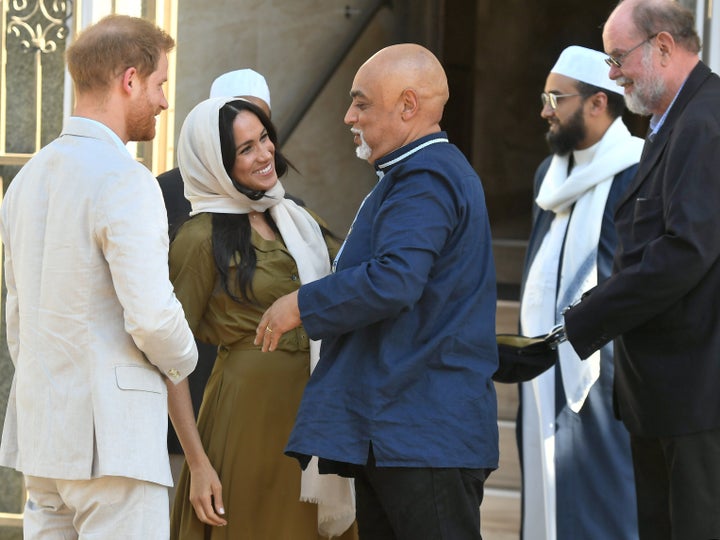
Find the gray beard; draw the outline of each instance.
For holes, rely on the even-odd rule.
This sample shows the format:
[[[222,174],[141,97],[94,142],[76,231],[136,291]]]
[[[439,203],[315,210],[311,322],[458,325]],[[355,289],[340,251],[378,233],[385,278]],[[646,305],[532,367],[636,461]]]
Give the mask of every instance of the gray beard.
[[[640,82],[634,81],[635,90],[632,95],[625,94],[624,98],[627,108],[634,113],[643,116],[649,116],[658,106],[667,89],[665,83],[652,68],[652,59],[650,54],[644,54],[642,64],[647,74],[646,79]]]
[[[361,143],[360,145],[356,147],[355,151],[358,158],[367,161],[372,154],[372,150],[365,140],[361,132],[357,132],[358,136],[360,137]]]

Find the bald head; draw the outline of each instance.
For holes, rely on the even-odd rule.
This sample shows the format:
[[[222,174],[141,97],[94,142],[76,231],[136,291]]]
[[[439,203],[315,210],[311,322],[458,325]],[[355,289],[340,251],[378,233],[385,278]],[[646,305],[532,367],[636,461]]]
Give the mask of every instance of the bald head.
[[[355,77],[351,91],[352,103],[345,118],[345,123],[353,126],[354,131],[362,131],[364,140],[370,148],[362,154],[363,159],[373,162],[388,153],[428,134],[440,131],[440,121],[449,96],[447,80],[443,67],[433,53],[420,45],[407,43],[389,46],[377,52],[360,67]]]
[[[434,121],[439,122],[442,116],[443,109],[449,97],[447,80],[443,67],[433,53],[420,45],[407,43],[389,46],[377,52],[361,66],[358,75],[365,71],[365,75],[377,81],[381,81],[383,93],[388,99],[398,99],[405,89],[413,89],[417,94],[424,109],[430,109],[438,116]]]

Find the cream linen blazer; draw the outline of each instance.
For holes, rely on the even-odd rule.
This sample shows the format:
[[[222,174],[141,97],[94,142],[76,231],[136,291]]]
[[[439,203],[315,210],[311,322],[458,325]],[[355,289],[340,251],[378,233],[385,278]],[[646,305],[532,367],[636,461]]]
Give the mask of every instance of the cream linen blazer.
[[[168,245],[166,216],[160,190],[154,176],[131,156],[118,137],[104,125],[85,118],[72,117],[66,121],[62,135],[35,155],[11,182],[0,211],[0,226],[5,252],[7,342],[15,369],[0,448],[0,464],[34,476],[65,479],[87,479],[107,475],[129,477],[172,486],[166,442],[167,422],[167,392],[163,375],[177,383],[189,374],[197,363],[197,350],[192,335],[168,277]]]

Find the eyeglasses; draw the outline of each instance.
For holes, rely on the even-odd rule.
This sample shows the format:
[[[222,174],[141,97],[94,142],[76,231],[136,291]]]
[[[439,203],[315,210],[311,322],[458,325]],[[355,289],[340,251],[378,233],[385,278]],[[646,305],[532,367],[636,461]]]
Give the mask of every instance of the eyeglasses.
[[[610,67],[614,67],[621,68],[624,61],[627,57],[631,53],[640,47],[647,43],[658,35],[658,32],[650,36],[640,43],[630,49],[624,53],[616,57],[610,56],[604,59],[605,63]]]
[[[558,94],[542,92],[540,97],[542,102],[543,108],[549,105],[554,112],[558,106],[558,99],[568,97],[579,96],[579,93],[569,94]]]

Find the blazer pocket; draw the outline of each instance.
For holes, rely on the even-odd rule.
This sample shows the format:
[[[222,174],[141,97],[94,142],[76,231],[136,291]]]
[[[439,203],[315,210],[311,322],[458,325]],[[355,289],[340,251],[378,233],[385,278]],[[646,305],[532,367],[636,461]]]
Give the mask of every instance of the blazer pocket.
[[[636,240],[651,240],[663,234],[664,230],[664,223],[662,201],[662,197],[643,198],[639,197],[635,201],[633,219],[633,232]]]
[[[128,365],[115,367],[116,382],[118,387],[122,390],[134,390],[162,394],[165,389],[162,379],[159,373],[155,370],[138,366]]]

